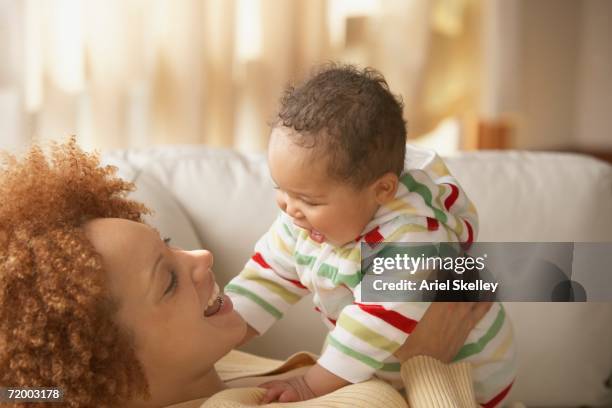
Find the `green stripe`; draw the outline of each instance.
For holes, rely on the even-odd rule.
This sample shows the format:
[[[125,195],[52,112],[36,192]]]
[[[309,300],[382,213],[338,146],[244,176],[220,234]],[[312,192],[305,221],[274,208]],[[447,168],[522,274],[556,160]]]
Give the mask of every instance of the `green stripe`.
[[[293,235],[289,227],[284,223],[282,223],[282,225],[287,235],[289,235],[291,238]]]
[[[294,254],[295,262],[299,265],[312,267],[316,259],[315,257],[301,254],[296,251]]]
[[[358,321],[343,313],[337,323],[338,325],[363,341],[376,348],[392,353],[399,349],[401,345],[384,337],[375,331],[370,329]]]
[[[393,362],[395,363],[385,363],[381,369],[382,371],[395,372],[400,372],[401,370],[401,363],[397,362]]]
[[[442,202],[441,196],[444,194],[446,190],[441,185],[439,186],[438,187],[438,194],[436,198],[436,201],[438,205],[438,208],[442,208],[443,209],[445,208]],[[449,186],[448,188],[450,188]]]
[[[453,360],[454,361],[458,361],[466,358],[478,353],[482,351],[486,346],[499,332],[504,322],[505,318],[505,313],[504,308],[500,306],[500,310],[495,320],[491,326],[483,336],[478,340],[476,342],[467,344],[463,346]]]
[[[250,281],[255,282],[281,297],[284,301],[288,303],[293,304],[297,303],[301,298],[300,296],[292,292],[291,292],[281,285],[275,282],[261,276],[259,274],[256,270],[246,268],[240,275],[241,277]]]
[[[343,353],[358,360],[367,365],[377,370],[383,367],[382,363],[370,357],[356,351],[342,344],[336,340],[333,336],[329,335],[328,338],[328,343]]]
[[[377,253],[377,257],[384,258],[394,258],[400,254],[400,258],[404,258],[404,255],[410,258],[430,258],[439,255],[438,246],[433,244],[423,244],[412,243],[405,245],[386,245]]]
[[[237,294],[242,295],[248,298],[260,306],[270,314],[277,319],[283,318],[283,313],[273,306],[251,291],[239,285],[230,283],[224,289],[225,292],[232,292]]]
[[[361,281],[362,277],[361,272],[357,270],[357,273],[350,275],[338,274],[338,268],[335,267],[326,263],[322,263],[319,268],[317,275],[327,278],[333,281],[334,284],[345,284],[351,288],[354,288]]]
[[[436,219],[443,223],[447,223],[447,218],[445,213],[432,205],[432,194],[428,187],[423,184],[418,182],[414,179],[410,173],[405,173],[400,180],[408,189],[410,191],[416,192],[418,194],[422,197],[427,205],[431,208],[434,213]]]

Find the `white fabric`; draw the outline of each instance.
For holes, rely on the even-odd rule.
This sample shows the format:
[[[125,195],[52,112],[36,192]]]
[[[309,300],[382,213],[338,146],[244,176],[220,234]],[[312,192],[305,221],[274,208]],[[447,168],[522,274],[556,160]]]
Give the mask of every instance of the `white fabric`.
[[[264,157],[243,155],[232,151],[199,147],[161,147],[127,152],[112,152],[105,156],[106,161],[119,165],[126,177],[134,177],[141,190],[136,195],[158,211],[154,221],[164,235],[171,235],[175,243],[185,242],[187,247],[200,243],[215,254],[215,270],[222,285],[240,270],[250,255],[255,242],[271,223],[277,211],[273,198],[273,192]],[[479,241],[612,241],[612,166],[580,155],[510,151],[469,153],[445,159],[449,169],[459,180],[479,211],[481,226]],[[612,303],[558,304],[509,303],[505,306],[515,326],[519,365],[518,379],[508,401],[520,400],[529,405],[547,406],[600,405],[612,404],[612,393],[603,383],[612,372]],[[274,357],[284,357],[300,349],[319,352],[326,332],[309,300],[304,300],[262,338],[248,345],[248,351]]]

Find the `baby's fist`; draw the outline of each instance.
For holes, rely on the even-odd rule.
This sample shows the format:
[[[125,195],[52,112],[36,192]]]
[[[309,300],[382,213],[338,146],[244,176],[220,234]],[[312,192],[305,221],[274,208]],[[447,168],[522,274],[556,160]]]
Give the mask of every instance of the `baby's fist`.
[[[303,376],[298,376],[283,380],[277,380],[268,382],[260,385],[260,387],[267,389],[266,393],[262,400],[262,404],[266,404],[274,401],[283,402],[289,402],[304,401],[316,397],[316,396],[305,381]]]

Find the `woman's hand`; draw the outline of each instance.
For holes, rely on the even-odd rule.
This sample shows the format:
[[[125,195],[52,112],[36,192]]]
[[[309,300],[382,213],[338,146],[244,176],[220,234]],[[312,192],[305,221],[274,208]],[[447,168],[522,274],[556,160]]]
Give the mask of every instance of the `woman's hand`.
[[[465,342],[469,333],[492,306],[492,302],[434,302],[430,306],[414,330],[403,345],[393,354],[402,362],[418,355],[426,355],[445,363],[451,362]]]

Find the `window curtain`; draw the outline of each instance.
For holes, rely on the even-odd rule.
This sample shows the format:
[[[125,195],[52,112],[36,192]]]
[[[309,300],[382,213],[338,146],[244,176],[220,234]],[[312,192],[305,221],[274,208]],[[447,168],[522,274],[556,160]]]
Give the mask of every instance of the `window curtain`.
[[[429,131],[442,119],[477,107],[479,67],[479,0],[54,0],[0,1],[0,56],[9,63],[0,68],[0,148],[13,148],[34,141],[64,138],[73,133],[86,148],[108,149],[179,143],[234,147],[246,151],[262,151],[266,146],[269,128],[280,93],[287,83],[304,79],[314,65],[330,61],[340,61],[375,67],[385,75],[394,93],[402,95],[411,138]]]

